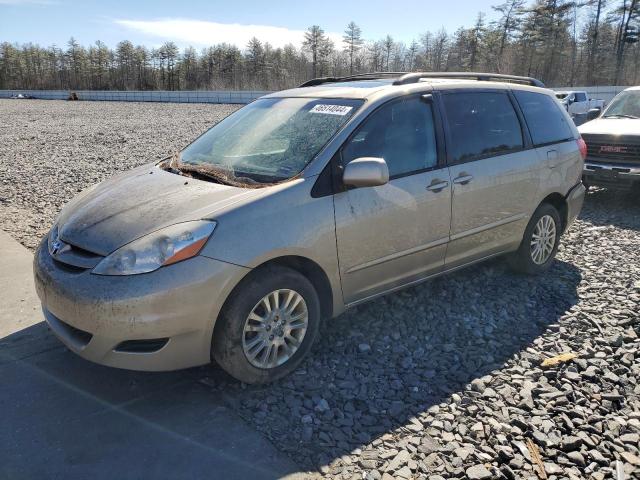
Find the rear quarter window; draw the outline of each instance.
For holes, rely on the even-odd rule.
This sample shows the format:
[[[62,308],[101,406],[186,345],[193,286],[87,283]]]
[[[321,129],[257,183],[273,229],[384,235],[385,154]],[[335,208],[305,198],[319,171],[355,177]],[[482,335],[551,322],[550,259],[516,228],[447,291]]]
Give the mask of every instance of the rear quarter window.
[[[513,91],[514,94],[522,110],[534,144],[537,146],[547,144],[558,143],[575,138],[573,131],[567,122],[566,118],[557,102],[547,95],[532,92],[522,91]]]

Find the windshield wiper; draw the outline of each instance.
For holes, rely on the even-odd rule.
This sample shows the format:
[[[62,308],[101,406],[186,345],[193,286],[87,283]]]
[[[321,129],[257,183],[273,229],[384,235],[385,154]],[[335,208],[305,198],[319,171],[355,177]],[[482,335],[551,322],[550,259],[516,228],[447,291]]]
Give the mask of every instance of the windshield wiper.
[[[611,115],[604,115],[603,118],[623,118],[636,119],[640,118],[640,117],[632,115],[624,114],[613,114]]]

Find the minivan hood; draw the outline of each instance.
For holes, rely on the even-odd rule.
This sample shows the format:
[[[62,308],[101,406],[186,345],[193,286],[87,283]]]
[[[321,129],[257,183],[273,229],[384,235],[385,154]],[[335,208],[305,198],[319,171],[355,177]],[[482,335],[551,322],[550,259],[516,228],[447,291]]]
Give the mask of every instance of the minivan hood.
[[[579,132],[583,134],[624,135],[640,135],[640,119],[612,118],[599,118],[586,123],[585,123],[578,127]]]
[[[198,180],[167,172],[153,165],[147,165],[110,179],[78,195],[64,208],[58,220],[59,235],[62,240],[75,246],[100,255],[108,255],[120,247],[142,236],[167,226],[182,222],[212,217],[218,209],[259,194],[266,189],[244,189]]]

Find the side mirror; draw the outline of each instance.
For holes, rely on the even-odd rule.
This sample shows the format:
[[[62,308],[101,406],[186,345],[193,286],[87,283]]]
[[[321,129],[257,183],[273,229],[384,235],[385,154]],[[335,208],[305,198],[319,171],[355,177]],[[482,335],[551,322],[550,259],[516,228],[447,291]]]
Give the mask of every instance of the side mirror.
[[[599,108],[592,108],[594,109],[590,109],[587,113],[587,121],[590,121],[595,119],[599,117],[601,113],[601,109]]]
[[[356,187],[368,187],[384,185],[389,182],[389,171],[387,165],[383,158],[363,157],[351,161],[345,167],[343,175],[343,184]]]

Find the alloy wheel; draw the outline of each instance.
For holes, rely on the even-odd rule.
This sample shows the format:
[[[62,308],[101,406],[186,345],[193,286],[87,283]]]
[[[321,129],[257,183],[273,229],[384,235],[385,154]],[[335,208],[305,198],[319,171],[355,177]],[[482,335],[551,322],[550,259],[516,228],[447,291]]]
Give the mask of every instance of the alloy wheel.
[[[266,369],[274,368],[285,363],[293,356],[300,346],[308,329],[309,313],[305,300],[298,292],[288,289],[280,289],[272,292],[263,297],[254,307],[246,319],[243,334],[243,351],[248,361],[257,368]]]
[[[542,265],[548,261],[554,249],[556,241],[556,224],[554,219],[549,215],[544,215],[539,219],[534,228],[531,240],[530,251],[532,261],[538,265]]]

